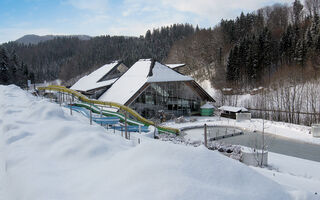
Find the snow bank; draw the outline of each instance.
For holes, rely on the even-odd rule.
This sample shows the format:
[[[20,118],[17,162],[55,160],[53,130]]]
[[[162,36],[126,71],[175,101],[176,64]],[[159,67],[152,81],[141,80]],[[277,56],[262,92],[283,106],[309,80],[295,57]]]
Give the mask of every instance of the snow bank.
[[[320,190],[319,188],[320,182],[320,173],[319,169],[320,163],[308,160],[283,155],[269,152],[269,164],[271,167],[271,169],[265,168],[252,168],[260,173],[273,180],[286,187],[289,192],[297,199],[301,200],[306,199],[318,199]]]
[[[76,117],[70,116],[57,105],[32,96],[15,86],[0,86],[0,171],[0,199],[28,199],[32,200],[45,199],[200,199],[290,199],[281,186],[244,165],[203,147],[196,148],[187,146],[170,144],[153,140],[143,140],[142,144],[134,146],[132,142],[107,132],[104,128],[86,123]]]

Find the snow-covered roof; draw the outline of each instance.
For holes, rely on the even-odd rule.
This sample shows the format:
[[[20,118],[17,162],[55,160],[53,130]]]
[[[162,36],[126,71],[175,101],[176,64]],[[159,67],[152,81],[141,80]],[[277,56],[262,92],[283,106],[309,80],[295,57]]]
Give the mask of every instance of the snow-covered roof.
[[[99,98],[99,100],[116,102],[121,104],[125,104],[145,83],[159,82],[182,81],[189,81],[193,80],[192,78],[178,73],[164,65],[156,61],[152,67],[152,59],[140,59],[124,74]]]
[[[245,112],[249,111],[245,108],[243,107],[237,107],[227,106],[223,106],[218,109],[221,110],[232,112],[239,112],[240,111]]]
[[[158,62],[156,62],[152,70],[152,73],[153,75],[149,77],[148,78],[147,82],[162,82],[179,81],[190,81],[194,79],[190,77],[180,74],[164,65]]]
[[[98,82],[99,80],[117,65],[120,63],[117,61],[109,64],[107,64],[99,68],[88,75],[85,76],[78,80],[71,88],[71,89],[81,91],[87,91],[98,88],[103,87],[109,85],[113,83],[118,79],[116,78],[112,79]]]
[[[215,107],[210,103],[208,101],[207,103],[201,106],[200,108],[205,109],[211,109]]]
[[[167,64],[165,65],[171,68],[171,69],[175,69],[176,68],[185,66],[185,64],[183,63],[179,64]]]

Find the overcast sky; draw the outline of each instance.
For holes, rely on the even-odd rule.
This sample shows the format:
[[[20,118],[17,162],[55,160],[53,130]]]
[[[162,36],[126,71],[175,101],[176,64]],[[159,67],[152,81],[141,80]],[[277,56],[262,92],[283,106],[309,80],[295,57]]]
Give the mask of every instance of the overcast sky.
[[[294,0],[117,0],[17,0],[0,0],[0,43],[16,40],[24,35],[29,34],[45,35],[50,34],[60,35],[73,34],[82,34],[94,36],[101,35],[118,35],[135,36],[144,35],[146,30],[176,23],[190,23],[194,25],[198,25],[202,28],[212,27],[218,23],[222,18],[227,19],[233,19],[242,12],[250,12],[262,7],[279,3],[286,3],[291,4]]]

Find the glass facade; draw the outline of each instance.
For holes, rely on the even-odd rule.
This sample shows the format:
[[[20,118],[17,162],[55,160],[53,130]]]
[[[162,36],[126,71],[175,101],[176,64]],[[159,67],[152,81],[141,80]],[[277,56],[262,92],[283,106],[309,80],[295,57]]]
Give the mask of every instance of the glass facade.
[[[153,118],[157,116],[159,112],[163,111],[167,115],[181,116],[182,115],[187,116],[200,111],[200,105],[202,100],[199,94],[193,89],[184,82],[163,82],[159,83],[151,83],[138,98],[133,101],[129,106],[135,110],[143,116],[147,118]]]

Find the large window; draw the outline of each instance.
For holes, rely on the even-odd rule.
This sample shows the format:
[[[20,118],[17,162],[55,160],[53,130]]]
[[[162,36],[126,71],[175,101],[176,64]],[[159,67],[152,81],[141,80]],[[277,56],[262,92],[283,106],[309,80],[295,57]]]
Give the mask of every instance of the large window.
[[[130,106],[145,117],[152,118],[156,116],[159,111],[163,111],[167,114],[178,116],[185,115],[190,115],[196,112],[199,112],[201,100],[201,97],[193,89],[183,82],[165,82],[163,83],[151,83],[149,86]]]

